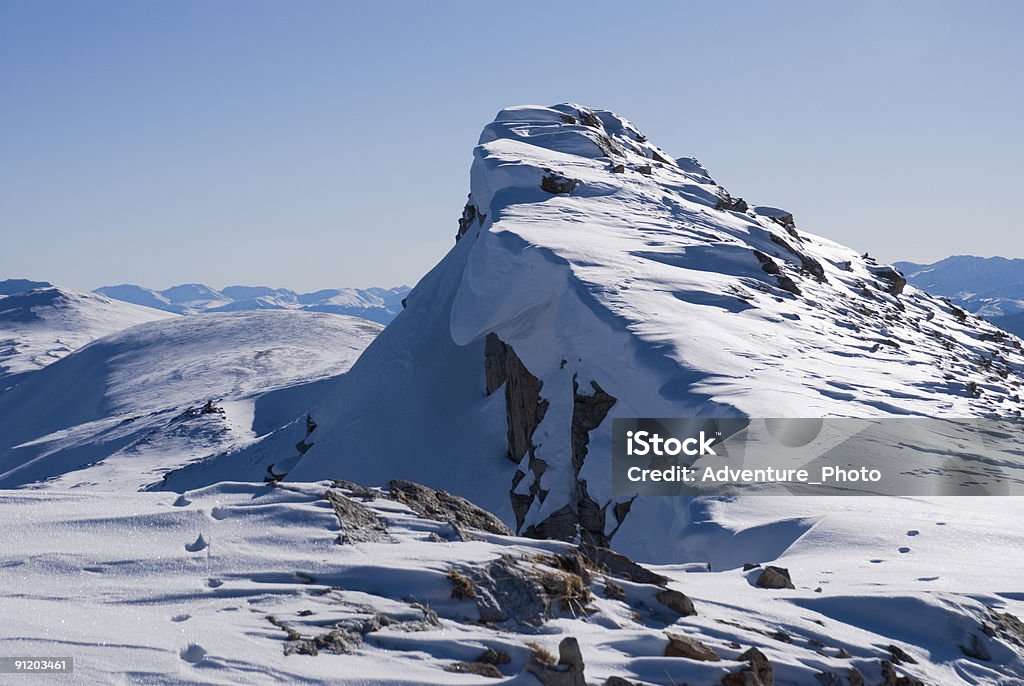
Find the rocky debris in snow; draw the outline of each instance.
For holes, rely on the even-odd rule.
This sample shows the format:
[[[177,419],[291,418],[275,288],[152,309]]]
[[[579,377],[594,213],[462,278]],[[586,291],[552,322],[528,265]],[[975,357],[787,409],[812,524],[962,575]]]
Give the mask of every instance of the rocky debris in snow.
[[[795,587],[791,580],[790,574],[788,569],[776,566],[766,566],[763,571],[758,577],[756,584],[759,588],[774,589],[794,589]]]
[[[1003,639],[1020,647],[1024,647],[1024,622],[1014,615],[1007,612],[1002,613],[989,607],[989,621],[983,624],[983,631],[990,637]]]
[[[754,646],[738,656],[738,660],[749,662],[748,666],[737,672],[726,674],[721,681],[721,686],[774,686],[775,682],[773,667],[764,654]]]
[[[476,660],[476,662],[481,663],[495,665],[505,665],[511,663],[511,658],[506,652],[497,650],[489,646],[485,650]]]
[[[565,610],[577,615],[583,613],[591,598],[588,585],[580,575],[544,563],[558,564],[552,559],[521,560],[509,555],[503,555],[483,565],[449,570],[448,577],[452,584],[452,598],[474,600],[482,622],[495,623],[514,622],[514,628],[527,627],[540,627],[559,610]]]
[[[618,583],[610,579],[606,579],[603,592],[605,597],[614,600],[625,600],[627,596],[623,587]]]
[[[905,650],[894,644],[889,644],[887,649],[892,659],[892,662],[896,664],[901,664],[905,663],[916,664],[917,660],[910,655]]]
[[[454,673],[469,674],[491,678],[501,679],[504,676],[494,665],[480,662],[456,662],[444,667],[445,671]]]
[[[667,632],[668,643],[664,653],[666,657],[681,657],[701,661],[709,661],[716,662],[721,660],[720,656],[712,649],[699,640],[671,632]]]
[[[618,676],[611,676],[604,682],[604,686],[640,686],[638,683]]]
[[[386,627],[395,631],[416,632],[435,630],[443,627],[435,612],[418,605],[412,606],[423,613],[423,618],[414,620],[399,620],[382,613],[374,613],[368,616],[347,618],[335,623],[330,630],[305,639],[299,631],[274,615],[268,615],[266,620],[286,633],[285,656],[294,654],[316,656],[322,651],[337,654],[352,654],[362,647],[365,635],[379,631]]]
[[[752,252],[760,264],[763,271],[776,277],[777,282],[779,287],[795,295],[801,295],[800,289],[790,277],[782,272],[777,263],[770,257],[761,251],[754,249]]]
[[[583,543],[577,548],[592,567],[615,577],[637,583],[666,587],[669,581],[667,577],[651,571],[635,562],[625,555],[603,547]]]
[[[888,660],[881,660],[881,668],[883,680],[879,686],[926,686],[921,680],[913,676],[909,675],[900,676],[897,672],[893,663]]]
[[[665,589],[657,593],[656,598],[658,602],[682,616],[691,616],[697,614],[696,610],[691,599],[684,594],[673,589]]]
[[[625,166],[620,163],[612,166],[611,171],[616,174],[621,174],[625,172]]]
[[[802,251],[795,248],[784,239],[773,233],[769,235],[771,241],[797,257],[800,261],[802,270],[810,274],[820,283],[827,283],[827,279],[823,267],[819,261]]]
[[[383,521],[369,508],[334,490],[328,490],[324,496],[331,504],[334,512],[338,519],[341,530],[337,541],[342,544],[373,542],[388,542],[392,540]]]
[[[741,198],[732,198],[729,193],[722,189],[721,190],[722,195],[719,198],[716,204],[716,209],[726,211],[733,211],[743,213],[747,212],[749,208],[748,204]]]
[[[537,659],[532,659],[527,666],[527,671],[535,676],[545,686],[587,686],[584,674],[585,666],[578,642],[574,637],[566,637],[559,643],[559,658],[557,664],[551,665]]]
[[[790,212],[781,212],[783,213],[770,215],[769,218],[784,229],[786,233],[790,234],[794,239],[800,240],[800,233],[797,232],[797,221]],[[762,208],[756,208],[755,211],[757,211]]]
[[[215,415],[222,418],[226,415],[223,407],[216,405],[212,400],[208,400],[201,406],[188,408],[172,420],[172,422],[177,422],[209,415]]]
[[[636,171],[643,175],[647,176],[651,176],[653,172],[651,165],[647,164],[636,167]]]
[[[464,527],[499,535],[509,536],[513,535],[510,529],[497,517],[467,500],[444,491],[434,489],[412,482],[401,480],[391,480],[389,484],[389,497],[405,505],[422,517],[436,521],[449,522],[458,527]]]
[[[344,494],[352,498],[357,498],[364,502],[368,502],[378,499],[376,498],[382,494],[376,489],[364,487],[356,483],[344,480],[333,480],[332,484],[332,488],[348,492]]]
[[[976,633],[971,633],[968,638],[966,644],[961,644],[960,648],[964,655],[978,660],[987,661],[991,660],[991,656],[987,648],[980,637]]]
[[[477,595],[475,585],[471,580],[455,569],[448,569],[447,574],[448,578],[452,586],[451,597],[458,600],[467,599],[474,599]]]
[[[885,266],[881,267],[873,267],[868,270],[887,284],[886,291],[892,295],[898,295],[902,294],[907,283],[907,281],[903,274],[891,266]]]
[[[553,194],[567,194],[576,188],[578,181],[553,172],[549,172],[543,176],[540,186],[544,191]]]

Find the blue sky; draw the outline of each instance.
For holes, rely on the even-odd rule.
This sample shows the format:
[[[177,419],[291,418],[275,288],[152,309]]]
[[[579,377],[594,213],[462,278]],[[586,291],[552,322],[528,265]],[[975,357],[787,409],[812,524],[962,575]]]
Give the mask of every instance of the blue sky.
[[[160,288],[183,282],[266,284],[300,289],[413,283],[449,249],[467,190],[472,148],[482,126],[504,105],[572,101],[619,111],[672,155],[695,155],[734,196],[793,210],[798,226],[886,259],[933,260],[953,253],[1022,256],[1021,224],[1014,209],[1024,183],[1024,95],[1020,86],[1024,2],[959,2],[344,2],[0,0],[0,276],[38,277],[81,289],[132,281]]]

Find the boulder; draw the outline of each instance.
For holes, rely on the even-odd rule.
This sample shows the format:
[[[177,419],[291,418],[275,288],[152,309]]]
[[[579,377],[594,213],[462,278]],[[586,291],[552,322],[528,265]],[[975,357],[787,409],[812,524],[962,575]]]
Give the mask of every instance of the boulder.
[[[543,191],[554,194],[567,194],[574,190],[578,183],[577,181],[556,173],[549,173],[543,176],[540,186]]]
[[[656,598],[658,602],[682,616],[689,616],[696,615],[697,613],[693,603],[686,595],[678,591],[671,589],[664,589],[657,593]]]
[[[585,667],[578,641],[572,637],[566,637],[559,645],[559,659],[556,665],[546,664],[536,659],[532,659],[527,666],[527,671],[534,675],[544,686],[586,686],[584,671]]]
[[[759,576],[755,584],[760,588],[775,589],[794,589],[795,587],[791,580],[789,570],[785,568],[774,566],[766,566],[764,570]]]
[[[344,544],[372,542],[388,542],[392,540],[383,521],[369,508],[334,490],[328,490],[325,494],[325,498],[329,501],[335,514],[338,519],[341,531],[338,538],[338,542]]]
[[[765,655],[756,648],[752,647],[738,657],[739,660],[748,662],[748,666],[737,672],[726,674],[721,681],[722,686],[774,686],[775,682],[773,668]]]
[[[391,480],[389,484],[389,495],[392,499],[405,505],[422,517],[444,522],[451,522],[458,526],[499,535],[512,536],[511,530],[496,516],[461,497],[412,482],[401,480]]]
[[[720,656],[713,650],[699,640],[670,632],[666,634],[668,641],[665,651],[665,657],[680,657],[694,660],[716,662],[721,660]]]

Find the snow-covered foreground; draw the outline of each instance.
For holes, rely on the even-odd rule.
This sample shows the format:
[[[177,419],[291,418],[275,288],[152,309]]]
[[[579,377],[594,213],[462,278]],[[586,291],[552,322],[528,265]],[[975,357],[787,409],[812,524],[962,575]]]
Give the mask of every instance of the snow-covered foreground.
[[[501,560],[537,578],[572,579],[555,561],[575,549],[572,545],[495,535],[417,516],[406,506],[381,496],[367,502],[352,492],[336,490],[345,514],[339,519],[323,482],[268,486],[230,482],[187,493],[108,494],[81,490],[7,491],[0,496],[6,543],[0,555],[0,655],[73,656],[75,673],[63,678],[66,683],[364,683],[419,684],[501,683],[492,677],[448,671],[457,663],[475,663],[488,649],[505,683],[537,684],[527,670],[536,645],[556,653],[562,637],[578,639],[589,684],[617,676],[647,684],[719,684],[723,676],[748,666],[737,658],[753,646],[769,658],[777,684],[846,684],[853,667],[871,684],[882,683],[883,660],[929,684],[1020,684],[1024,679],[1024,659],[1002,612],[1024,616],[1024,594],[1019,578],[1024,548],[1024,505],[1015,500],[833,499],[824,511],[813,499],[750,498],[744,501],[698,501],[689,526],[681,533],[697,564],[653,568],[694,601],[696,616],[681,616],[654,598],[663,589],[591,567],[569,600],[552,590],[550,612],[497,595],[489,607],[486,572]],[[766,562],[775,559],[790,571],[796,589],[761,589],[753,583],[763,570],[735,568],[739,562]],[[699,640],[723,659],[715,662],[665,656],[668,632]],[[542,620],[535,627],[491,616],[499,609]],[[477,598],[452,598],[460,576],[478,589]],[[962,645],[989,656],[989,661],[965,656]]]
[[[254,442],[259,436],[294,422],[318,396],[322,381],[344,373],[381,328],[379,324],[355,317],[288,311],[268,311],[176,316],[130,328],[99,340],[26,377],[18,386],[0,396],[0,487],[47,485],[53,487],[89,486],[118,491],[133,491],[159,482],[169,471]],[[257,462],[237,467],[235,478],[262,479],[266,466]]]

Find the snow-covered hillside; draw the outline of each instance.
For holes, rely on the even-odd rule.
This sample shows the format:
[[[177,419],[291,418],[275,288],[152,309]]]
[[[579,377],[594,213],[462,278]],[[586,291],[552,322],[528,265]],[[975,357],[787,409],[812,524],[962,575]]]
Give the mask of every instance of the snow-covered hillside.
[[[898,271],[809,232],[787,210],[749,205],[718,186],[696,159],[673,159],[646,139],[632,124],[611,112],[563,105],[504,109],[483,131],[471,171],[471,191],[454,248],[410,293],[407,306],[312,414],[320,425],[290,477],[304,481],[339,475],[373,485],[394,477],[409,478],[471,497],[526,535],[572,538],[581,534],[648,560],[686,559],[678,533],[683,525],[671,499],[616,500],[610,493],[610,419],[614,417],[791,417],[913,415],[956,417],[1017,413],[1023,361],[1019,341],[944,301],[907,286]]]
[[[138,324],[168,318],[169,313],[118,301],[97,294],[76,292],[43,282],[19,280],[0,281],[0,393],[33,372],[46,366],[97,338]]]
[[[1024,683],[1024,598],[1019,589],[1020,550],[1024,550],[1024,519],[995,517],[984,499],[878,500],[868,528],[855,498],[829,502],[827,518],[816,499],[777,499],[772,514],[750,501],[727,510],[715,502],[698,503],[707,564],[644,568],[589,547],[506,536],[471,506],[453,502],[438,510],[436,496],[404,485],[385,493],[294,482],[277,487],[226,483],[183,494],[25,491],[0,494],[7,543],[0,552],[1,636],[6,654],[73,656],[75,673],[56,683],[96,684],[125,683],[196,684],[285,683],[583,685],[794,685],[947,686]],[[794,588],[759,588],[766,567],[716,567],[725,558],[782,565]],[[549,667],[564,644],[567,665]],[[969,564],[951,563],[951,549]]]
[[[259,286],[229,286],[219,291],[201,284],[185,284],[158,291],[131,284],[102,287],[94,291],[111,298],[181,314],[192,314],[214,312],[285,309],[339,314],[360,317],[385,324],[391,321],[401,309],[401,302],[410,289],[406,285],[389,289],[379,288],[357,289],[353,288],[321,290],[309,293],[298,293],[288,289]]]
[[[0,487],[31,486],[65,487],[91,485],[108,490],[131,491],[159,482],[168,471],[253,442],[257,437],[294,421],[319,395],[325,379],[344,373],[382,327],[361,318],[288,311],[229,313],[169,318],[141,325],[104,337],[35,373],[0,398]],[[252,463],[237,468],[235,478],[261,481],[266,466]]]

